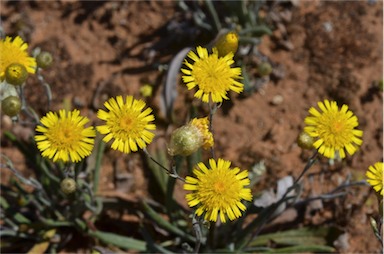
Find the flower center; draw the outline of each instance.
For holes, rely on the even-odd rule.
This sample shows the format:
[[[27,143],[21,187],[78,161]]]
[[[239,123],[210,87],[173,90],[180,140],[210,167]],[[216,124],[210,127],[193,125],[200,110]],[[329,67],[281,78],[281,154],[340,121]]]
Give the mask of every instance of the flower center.
[[[132,129],[132,125],[133,123],[132,118],[125,116],[127,117],[122,117],[120,120],[120,125],[119,123],[120,128],[125,129],[123,130],[128,130]]]
[[[63,121],[61,122],[59,121],[56,126],[52,127],[47,135],[47,136],[51,142],[53,147],[59,148],[61,149],[66,148],[70,148],[78,144],[78,143],[81,139],[82,128],[78,126],[76,126],[67,121]]]
[[[131,138],[138,138],[140,137],[142,132],[145,128],[145,124],[146,124],[139,116],[140,112],[125,112],[125,113],[112,119],[109,119],[112,121],[107,125],[111,126],[111,132],[115,133],[116,138],[120,139],[125,140],[130,137]]]
[[[220,59],[215,55],[210,55],[207,59],[201,60],[195,63],[192,72],[193,77],[195,78],[196,82],[200,88],[206,92],[204,93],[218,92],[222,92],[228,90],[231,83],[231,73],[230,68],[224,60]]]
[[[225,191],[225,187],[226,187],[224,183],[221,181],[219,181],[214,184],[214,189],[217,194],[221,194]]]
[[[337,135],[344,131],[345,129],[345,124],[339,120],[335,121],[331,126],[330,132],[331,132],[335,135]]]

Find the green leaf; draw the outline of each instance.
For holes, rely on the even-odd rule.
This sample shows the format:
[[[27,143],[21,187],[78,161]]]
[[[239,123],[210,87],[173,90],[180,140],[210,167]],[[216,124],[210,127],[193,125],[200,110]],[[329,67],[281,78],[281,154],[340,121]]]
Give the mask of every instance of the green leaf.
[[[289,230],[281,232],[274,233],[261,235],[254,240],[250,242],[249,246],[264,246],[268,245],[268,243],[272,241],[277,244],[284,245],[300,245],[304,243],[307,245],[323,245],[327,243],[326,239],[331,229],[329,228],[318,228],[314,229],[308,228],[300,228],[302,229]]]
[[[141,201],[140,203],[143,210],[150,218],[156,222],[158,226],[181,237],[186,240],[190,241],[195,242],[195,238],[192,236],[186,233],[182,230],[172,224],[168,221],[166,220],[159,214],[148,205],[145,201]]]
[[[256,37],[260,37],[266,34],[269,35],[273,34],[272,33],[272,30],[268,27],[265,25],[260,25],[246,29],[241,30],[239,33],[240,36],[251,35]]]
[[[315,253],[332,253],[336,252],[335,248],[329,246],[317,245],[300,245],[298,246],[294,246],[282,248],[273,249],[269,251],[265,252],[266,253],[306,253],[310,252]]]
[[[89,235],[97,238],[107,244],[109,244],[113,245],[117,247],[131,250],[144,251],[146,250],[146,243],[143,241],[139,240],[129,237],[127,237],[112,233],[100,231],[96,230],[98,231],[91,231],[90,230]]]

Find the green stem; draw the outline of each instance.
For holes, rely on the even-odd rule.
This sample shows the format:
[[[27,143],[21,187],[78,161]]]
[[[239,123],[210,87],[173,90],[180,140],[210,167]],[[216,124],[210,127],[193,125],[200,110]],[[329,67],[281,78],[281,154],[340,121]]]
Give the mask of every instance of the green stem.
[[[94,179],[93,192],[96,193],[97,193],[99,184],[101,167],[102,157],[103,159],[103,154],[105,147],[105,143],[101,140],[99,140],[99,141],[96,158],[95,168]]]
[[[217,104],[214,104],[212,108],[211,101],[210,99],[209,104],[209,111],[210,109],[209,118],[209,132],[211,132],[214,139],[213,128],[213,117],[216,112],[217,108],[218,108]],[[215,159],[215,155],[214,144],[211,148],[211,155],[213,159]]]

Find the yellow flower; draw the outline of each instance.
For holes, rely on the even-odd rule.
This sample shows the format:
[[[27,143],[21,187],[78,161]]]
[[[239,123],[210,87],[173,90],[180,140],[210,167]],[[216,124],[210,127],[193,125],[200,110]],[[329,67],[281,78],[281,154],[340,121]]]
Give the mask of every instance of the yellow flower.
[[[237,33],[233,32],[228,32],[220,37],[215,46],[217,48],[219,57],[222,57],[226,55],[231,52],[234,54],[235,54],[238,48],[238,37]]]
[[[191,120],[189,124],[198,128],[203,138],[202,148],[207,149],[213,146],[214,142],[213,136],[211,132],[209,130],[209,121],[207,117],[203,118],[195,118]]]
[[[141,95],[144,97],[148,97],[152,96],[153,92],[153,87],[151,85],[147,84],[146,84],[142,86],[139,91],[140,91]]]
[[[108,112],[100,109],[97,114],[98,118],[105,121],[107,124],[96,127],[99,132],[106,135],[103,139],[104,142],[109,142],[112,138],[114,140],[111,146],[113,150],[118,150],[122,152],[127,153],[138,151],[138,147],[142,149],[146,147],[147,144],[151,143],[155,135],[152,131],[156,129],[156,125],[149,123],[154,121],[154,117],[151,113],[153,109],[149,108],[143,110],[146,105],[144,101],[140,100],[136,100],[131,96],[126,96],[126,102],[124,102],[122,96],[118,96],[115,98],[111,98],[103,104],[110,111]]]
[[[76,162],[80,161],[85,157],[90,155],[94,145],[94,137],[96,136],[96,132],[93,127],[89,127],[85,128],[84,125],[90,120],[86,117],[80,116],[80,110],[67,111],[65,110],[60,110],[59,115],[53,112],[49,112],[40,120],[42,125],[36,126],[36,131],[42,133],[39,135],[35,135],[35,141],[36,139],[38,149],[42,152],[42,156],[51,159],[54,161],[61,160],[65,162],[70,161]]]
[[[246,211],[246,206],[241,202],[242,200],[251,201],[252,197],[251,190],[244,187],[250,184],[247,171],[240,172],[240,169],[236,167],[232,169],[230,168],[231,162],[219,158],[217,162],[213,159],[209,159],[210,170],[201,161],[193,171],[197,178],[186,176],[186,182],[184,185],[184,189],[193,192],[186,195],[186,198],[190,207],[199,206],[196,211],[196,215],[200,216],[205,212],[204,219],[216,222],[219,215],[223,224],[228,216],[231,221],[242,216],[242,211]]]
[[[379,193],[383,196],[383,175],[384,167],[382,162],[378,162],[373,165],[374,166],[369,166],[369,168],[367,172],[366,173],[367,181],[375,190],[375,191]]]
[[[340,112],[336,102],[326,100],[323,102],[318,102],[318,105],[322,112],[317,111],[313,106],[309,110],[310,116],[305,118],[305,123],[308,125],[304,129],[309,135],[317,139],[313,145],[319,152],[321,154],[328,158],[334,158],[336,152],[339,154],[340,158],[346,157],[345,150],[351,155],[355,153],[362,142],[361,138],[363,134],[363,131],[354,129],[358,126],[358,118],[349,110],[347,105],[343,105],[340,110]]]
[[[5,75],[5,70],[9,65],[13,63],[17,63],[25,66],[29,74],[30,73],[35,73],[36,67],[36,61],[34,57],[29,57],[27,52],[28,44],[23,41],[19,36],[15,37],[12,42],[12,38],[8,36],[0,41],[0,79],[3,80]]]
[[[197,98],[202,99],[202,101],[207,103],[211,100],[214,102],[221,102],[225,99],[228,100],[227,93],[230,90],[239,93],[243,91],[243,84],[235,80],[237,79],[241,79],[241,68],[231,68],[231,66],[234,62],[232,52],[223,57],[218,57],[218,52],[214,47],[213,53],[209,56],[207,48],[197,47],[197,55],[192,51],[189,52],[187,56],[195,62],[192,64],[185,59],[184,64],[191,70],[185,69],[180,70],[185,74],[182,78],[190,91],[193,87],[198,86],[198,91],[193,95]]]

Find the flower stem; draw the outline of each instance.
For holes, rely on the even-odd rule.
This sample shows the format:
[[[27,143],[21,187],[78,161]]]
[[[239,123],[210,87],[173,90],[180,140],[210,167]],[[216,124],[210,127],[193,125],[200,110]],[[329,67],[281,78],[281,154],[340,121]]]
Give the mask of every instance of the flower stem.
[[[175,168],[171,168],[173,169],[171,170],[164,166],[151,156],[148,151],[147,151],[145,147],[143,150],[146,155],[147,156],[156,164],[166,171],[168,175],[176,179],[178,179],[184,182],[185,182],[185,179],[179,176]]]
[[[210,112],[209,117],[209,132],[213,133],[212,134],[213,139],[214,138],[213,127],[212,128],[213,118],[214,114],[215,114],[218,107],[217,104],[211,105],[211,100],[210,98],[209,104],[209,108]],[[214,146],[213,144],[211,148],[210,147],[211,153],[211,157],[215,159],[215,155]]]

